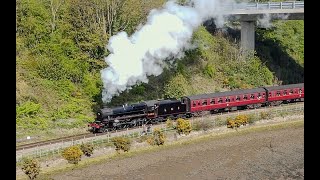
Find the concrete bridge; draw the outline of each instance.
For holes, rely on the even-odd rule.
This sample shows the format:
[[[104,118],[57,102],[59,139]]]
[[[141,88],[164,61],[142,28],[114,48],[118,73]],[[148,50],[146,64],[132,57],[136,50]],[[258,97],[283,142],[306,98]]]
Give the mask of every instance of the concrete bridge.
[[[232,20],[241,22],[241,47],[243,50],[247,50],[251,51],[254,50],[255,38],[255,22],[259,19],[267,18],[271,20],[280,20],[278,19],[287,20],[304,20],[304,1],[286,1],[284,2],[276,2],[254,3],[249,3],[231,4],[225,5],[222,9],[224,16],[228,17],[232,22]]]

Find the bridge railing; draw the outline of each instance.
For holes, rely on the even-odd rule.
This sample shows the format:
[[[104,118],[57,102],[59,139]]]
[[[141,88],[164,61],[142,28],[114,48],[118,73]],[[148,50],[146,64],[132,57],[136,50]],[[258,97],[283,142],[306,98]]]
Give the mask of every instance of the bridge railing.
[[[304,8],[304,1],[286,1],[284,2],[273,2],[255,3],[245,3],[233,4],[225,5],[224,8],[226,10],[253,10],[272,9],[295,9]]]

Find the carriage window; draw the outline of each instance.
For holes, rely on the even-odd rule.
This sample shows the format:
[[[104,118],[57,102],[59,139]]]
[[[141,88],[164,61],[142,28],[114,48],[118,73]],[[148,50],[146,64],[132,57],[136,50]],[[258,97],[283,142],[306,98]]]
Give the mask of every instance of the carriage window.
[[[180,108],[178,105],[177,109],[179,110]]]
[[[193,107],[196,107],[196,102],[193,101]]]
[[[215,99],[212,99],[210,102],[210,104],[215,104]]]
[[[230,102],[230,98],[228,96],[226,99],[226,102]]]
[[[284,90],[283,93],[283,95],[287,95],[287,90]]]
[[[276,94],[276,96],[280,96],[280,91],[277,91]]]
[[[200,101],[198,101],[198,105],[200,106]]]
[[[166,109],[164,107],[164,112],[166,112]]]
[[[202,104],[203,105],[207,105],[207,100],[204,100]]]
[[[244,94],[243,99],[247,100],[248,98],[246,94],[245,96]]]
[[[240,96],[236,96],[236,101],[240,101]]]
[[[222,103],[222,98],[219,98],[218,103]]]
[[[261,98],[261,94],[259,92],[257,98],[260,99]]]
[[[303,93],[302,92],[302,89],[299,89],[299,94]]]
[[[251,94],[250,97],[250,99],[254,99],[254,94]]]
[[[291,89],[289,93],[289,94],[293,94],[293,90]]]
[[[173,111],[173,107],[172,106],[171,111]]]
[[[269,97],[273,96],[272,95],[271,91],[270,93],[269,91]]]

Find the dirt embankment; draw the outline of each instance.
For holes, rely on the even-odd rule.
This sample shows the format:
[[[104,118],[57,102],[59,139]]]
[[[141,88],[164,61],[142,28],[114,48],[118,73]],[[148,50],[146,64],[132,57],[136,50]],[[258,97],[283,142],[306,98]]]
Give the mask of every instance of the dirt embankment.
[[[170,179],[251,179],[304,179],[304,134],[303,119],[299,125],[290,125],[283,127],[249,132],[240,131],[234,136],[225,136],[221,138],[208,138],[200,142],[183,145],[155,152],[151,152],[122,159],[113,160],[100,164],[55,175],[51,177],[56,180],[65,179],[71,180],[94,179],[98,180],[106,179],[110,180],[123,179],[153,179],[161,179],[165,180]]]

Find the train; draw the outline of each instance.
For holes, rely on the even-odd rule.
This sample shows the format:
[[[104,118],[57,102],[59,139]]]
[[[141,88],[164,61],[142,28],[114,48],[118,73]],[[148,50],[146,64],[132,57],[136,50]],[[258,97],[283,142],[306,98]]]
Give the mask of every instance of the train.
[[[266,86],[255,88],[203,94],[196,95],[184,96],[178,99],[151,100],[130,104],[126,104],[116,107],[106,107],[98,110],[96,118],[93,122],[88,124],[88,126],[92,132],[96,133],[116,130],[118,129],[129,128],[146,124],[150,124],[159,123],[165,121],[169,118],[173,120],[180,118],[189,118],[195,116],[200,116],[207,113],[213,114],[215,113],[245,109],[253,109],[268,106],[276,106],[285,103],[304,101],[304,83],[298,83],[300,84],[295,84],[272,86]]]

